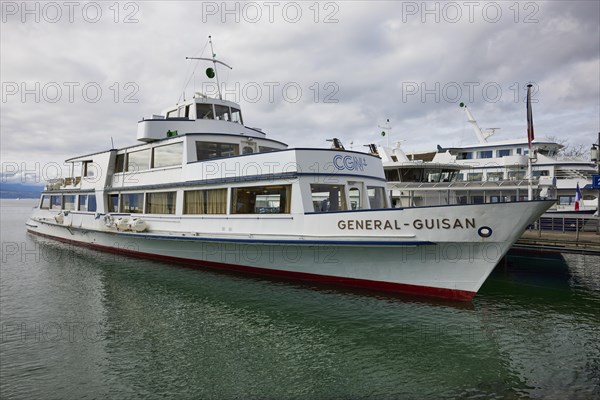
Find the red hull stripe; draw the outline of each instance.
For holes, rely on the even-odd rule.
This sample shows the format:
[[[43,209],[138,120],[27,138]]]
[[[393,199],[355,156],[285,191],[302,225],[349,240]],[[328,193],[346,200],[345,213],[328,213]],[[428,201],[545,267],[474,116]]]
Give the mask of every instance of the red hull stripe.
[[[175,263],[188,266],[207,267],[230,271],[235,271],[273,277],[350,287],[389,292],[440,298],[452,300],[469,301],[475,296],[477,292],[397,283],[342,277],[279,270],[218,262],[189,259],[148,253],[77,241],[44,234],[30,230],[27,230],[32,234],[64,242],[83,246],[103,251],[170,263]]]

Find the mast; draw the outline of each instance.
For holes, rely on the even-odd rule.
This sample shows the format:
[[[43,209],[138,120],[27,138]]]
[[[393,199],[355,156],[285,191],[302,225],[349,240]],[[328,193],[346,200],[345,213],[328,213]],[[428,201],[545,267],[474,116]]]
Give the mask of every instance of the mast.
[[[217,64],[220,64],[231,69],[233,68],[223,62],[216,59],[216,55],[213,48],[212,38],[209,34],[209,43],[211,47],[211,52],[212,58],[192,57],[186,57],[186,59],[199,60],[209,61],[213,62],[213,68],[208,68],[206,71],[207,77],[211,78],[215,77],[217,81],[217,87],[218,91],[219,99],[222,100],[222,94],[220,88],[219,80],[217,70]]]

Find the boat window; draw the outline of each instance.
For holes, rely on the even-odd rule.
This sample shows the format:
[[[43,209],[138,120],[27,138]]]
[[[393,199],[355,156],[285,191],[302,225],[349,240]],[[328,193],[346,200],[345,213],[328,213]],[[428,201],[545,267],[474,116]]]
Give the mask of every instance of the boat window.
[[[344,192],[344,185],[311,184],[312,201],[315,212],[325,212],[347,210],[346,202]]]
[[[356,209],[362,209],[361,202],[361,194],[359,188],[353,187],[349,189],[349,193],[351,209],[355,210]]]
[[[197,119],[214,119],[212,104],[196,104],[196,111]]]
[[[371,210],[372,209],[381,209],[386,207],[385,194],[385,188],[381,187],[368,187],[367,190]]]
[[[558,196],[559,204],[562,205],[570,205],[575,203],[575,196],[566,196],[562,195],[564,196]]]
[[[75,195],[67,195],[63,196],[63,202],[64,206],[63,209],[66,210],[75,210]]]
[[[204,142],[196,141],[196,152],[198,161],[214,158],[235,156],[239,154],[239,145],[235,144],[225,143],[220,143]]]
[[[510,156],[512,155],[512,149],[502,149],[497,151],[497,157],[501,157]]]
[[[458,173],[456,179],[458,181],[464,181],[464,174],[462,173]]]
[[[215,119],[219,120],[230,121],[231,121],[230,110],[229,112],[229,107],[220,105],[215,105]]]
[[[549,176],[549,170],[535,170],[537,171],[533,171],[533,176],[534,178],[538,178],[542,176]]]
[[[124,153],[122,154],[118,154],[116,155],[115,166],[115,173],[120,173],[125,171],[125,158],[126,154]]]
[[[176,143],[155,147],[153,150],[153,168],[167,167],[170,166],[181,165],[182,161],[183,153],[183,142]]]
[[[490,181],[502,181],[503,179],[503,172],[488,172],[487,175],[487,180]]]
[[[239,109],[231,108],[231,121],[236,123],[243,124],[241,113],[241,112]]]
[[[78,196],[78,210],[81,211],[87,211],[87,202],[88,196],[82,194]]]
[[[175,214],[176,200],[176,192],[172,192],[146,193],[146,213],[151,214]]]
[[[110,195],[109,196],[109,203],[108,201],[109,207],[109,212],[119,212],[119,195],[117,194],[112,194]]]
[[[93,161],[84,161],[82,165],[83,175],[85,177],[94,177],[95,175],[96,170],[95,172],[96,167],[93,165]]]
[[[143,207],[144,203],[143,201],[144,197],[144,193],[126,193],[121,195],[121,208],[120,212],[129,213],[143,213]]]
[[[259,146],[259,152],[267,152],[278,151],[279,149],[271,147],[263,146]]]
[[[242,154],[246,155],[247,154],[252,154],[254,153],[254,149],[252,147],[248,146],[244,146],[242,149]]]
[[[41,209],[49,209],[50,207],[50,196],[48,195],[44,195],[41,197],[40,208]]]
[[[54,195],[52,196],[51,197],[51,204],[50,208],[54,210],[60,210],[62,205],[62,196],[60,195]]]
[[[147,149],[128,153],[127,162],[128,160],[127,167],[127,172],[134,172],[141,171],[149,169],[150,163],[151,153],[151,149]]]
[[[526,171],[510,171],[509,170],[508,175],[509,180],[523,180],[525,177]]]
[[[87,196],[89,197],[88,198],[87,211],[94,212],[97,210],[96,197],[96,195],[92,194]]]
[[[472,152],[462,152],[458,154],[457,159],[472,159],[473,157],[473,156]]]
[[[386,169],[384,170],[385,176],[387,181],[392,182],[396,182],[400,181],[398,170],[399,169]]]
[[[516,153],[520,155],[522,152],[521,148],[517,148],[516,151]]]
[[[188,116],[188,108],[185,106],[180,106],[178,109],[178,117],[181,118],[187,118]]]
[[[177,110],[172,110],[167,113],[167,118],[177,118]]]
[[[467,180],[470,181],[482,181],[483,179],[483,173],[468,173],[467,176]]]
[[[493,158],[493,151],[491,150],[487,150],[483,151],[479,151],[478,154],[478,158],[481,159]]]
[[[232,202],[231,209],[232,214],[271,214],[290,213],[291,191],[291,185],[279,185],[275,186],[245,187],[232,189]]]
[[[200,190],[184,191],[184,214],[226,214],[227,194],[227,189],[214,189],[210,190]]]
[[[472,204],[483,204],[485,203],[484,198],[484,196],[472,196]]]
[[[401,182],[423,182],[424,177],[423,176],[424,170],[419,168],[405,168],[407,169],[402,169],[400,170],[401,174],[400,179]]]

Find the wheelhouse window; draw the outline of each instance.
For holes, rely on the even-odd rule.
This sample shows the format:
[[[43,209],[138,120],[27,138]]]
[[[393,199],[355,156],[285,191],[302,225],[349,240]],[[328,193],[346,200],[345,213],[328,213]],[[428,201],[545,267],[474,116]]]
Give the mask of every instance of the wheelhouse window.
[[[50,207],[50,196],[48,195],[43,195],[41,199],[40,205],[40,209],[49,209]]]
[[[349,189],[349,194],[351,209],[355,210],[356,209],[360,209],[364,208],[362,206],[360,189],[356,187],[353,187]]]
[[[150,168],[151,149],[146,149],[144,150],[136,151],[128,153],[127,162],[128,160],[127,167],[127,172],[134,172],[146,170]]]
[[[493,158],[493,151],[491,150],[487,150],[485,151],[479,151],[478,154],[478,158],[480,159],[484,159]]]
[[[329,212],[334,211],[347,210],[347,207],[344,192],[344,185],[311,184],[312,201],[315,212]]]
[[[125,193],[121,195],[121,208],[120,212],[129,213],[143,213],[144,199],[144,193]]]
[[[215,105],[215,119],[220,120],[227,121],[231,121],[231,117],[229,107],[220,105]]]
[[[160,192],[156,193],[146,193],[146,213],[151,214],[175,214],[176,202],[176,192]]]
[[[109,207],[109,212],[119,212],[119,195],[117,194],[111,194],[110,196],[109,194],[109,199],[108,203]]]
[[[385,194],[385,188],[381,187],[368,187],[367,190],[371,210],[372,209],[381,209],[386,207]]]
[[[63,209],[66,210],[75,210],[75,195],[64,195],[63,198],[63,202],[64,206]]]
[[[207,190],[200,190],[184,191],[184,214],[226,214],[227,196],[227,189],[211,189]]]
[[[510,156],[512,155],[512,149],[502,149],[497,151],[497,157],[501,157]]]
[[[457,159],[472,159],[473,157],[473,153],[471,152],[462,152],[458,154]]]
[[[215,158],[226,157],[234,156],[239,154],[239,145],[235,144],[226,143],[222,143],[206,142],[196,141],[196,152],[198,161]]]
[[[197,119],[214,119],[212,104],[196,104],[196,113]]]
[[[239,109],[231,108],[231,121],[236,123],[243,124],[242,115],[241,117],[241,112]]]
[[[62,207],[62,196],[60,195],[54,195],[52,196],[51,197],[51,206],[50,208],[54,210],[60,210]]]
[[[233,188],[232,193],[231,214],[271,214],[290,213],[291,191],[291,185],[276,185],[272,186],[247,187]]]
[[[259,152],[269,152],[278,151],[279,149],[271,147],[265,146],[259,146]]]
[[[182,161],[183,153],[183,142],[179,142],[161,146],[158,146],[153,149],[153,168],[156,168],[172,166],[181,165]]]

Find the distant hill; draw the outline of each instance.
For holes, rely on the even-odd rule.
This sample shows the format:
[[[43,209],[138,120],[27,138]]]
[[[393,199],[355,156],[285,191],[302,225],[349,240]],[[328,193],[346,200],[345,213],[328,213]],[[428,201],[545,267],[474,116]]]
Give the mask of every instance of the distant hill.
[[[4,183],[0,182],[0,198],[5,199],[28,198],[38,198],[41,192],[45,187],[41,185],[25,185],[17,183]]]

